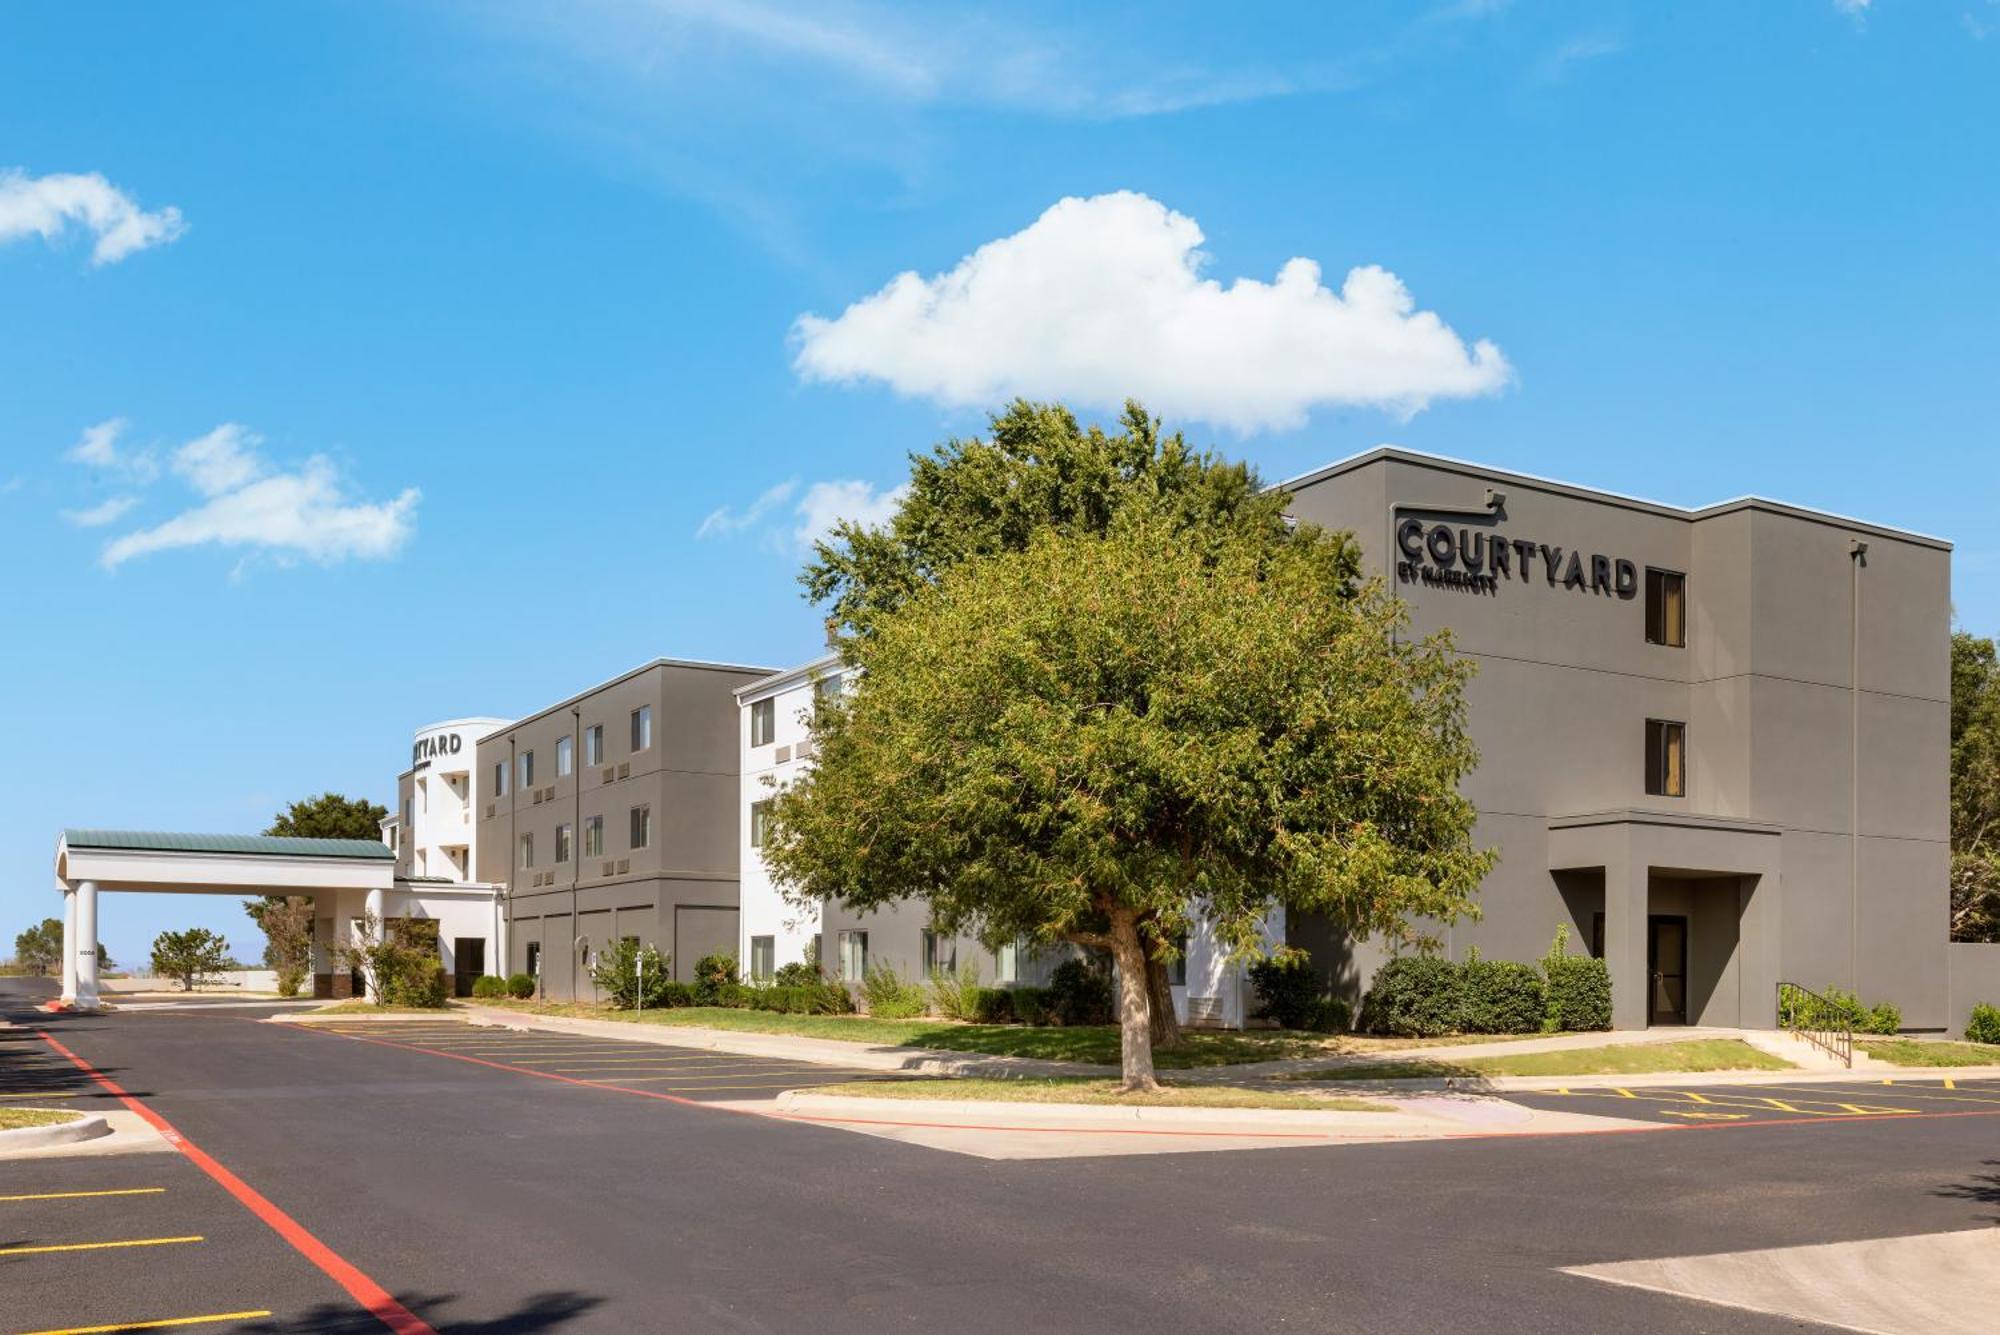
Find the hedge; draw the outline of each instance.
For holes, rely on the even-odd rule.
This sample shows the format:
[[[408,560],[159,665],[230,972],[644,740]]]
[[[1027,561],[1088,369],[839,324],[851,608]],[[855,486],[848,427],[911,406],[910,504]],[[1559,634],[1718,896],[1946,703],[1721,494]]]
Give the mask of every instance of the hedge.
[[[527,973],[516,973],[509,976],[506,981],[506,994],[514,999],[521,1000],[531,999],[537,990],[535,977]]]
[[[1605,961],[1567,953],[1567,930],[1560,927],[1549,953],[1536,966],[1473,957],[1462,964],[1430,955],[1391,958],[1378,971],[1363,1002],[1361,1025],[1370,1032],[1409,1037],[1432,1037],[1452,1033],[1518,1033],[1608,1030],[1611,1026],[1611,991]]]
[[[1543,1029],[1547,1014],[1547,990],[1542,974],[1534,966],[1508,961],[1474,958],[1460,966],[1460,1032],[1472,1034],[1514,1034],[1539,1032]]]
[[[1385,962],[1377,972],[1364,1001],[1362,1026],[1371,1032],[1406,1037],[1435,1037],[1458,1031],[1464,1010],[1462,965],[1433,955],[1398,956]]]
[[[2000,1008],[1982,1003],[1974,1006],[1964,1031],[1965,1040],[1976,1043],[2000,1045]]]

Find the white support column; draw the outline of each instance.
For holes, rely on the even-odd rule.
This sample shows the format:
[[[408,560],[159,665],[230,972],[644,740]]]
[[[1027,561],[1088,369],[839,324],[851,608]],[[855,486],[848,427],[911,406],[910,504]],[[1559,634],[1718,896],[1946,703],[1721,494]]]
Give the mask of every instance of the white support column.
[[[97,885],[95,881],[86,880],[79,883],[74,893],[75,909],[75,931],[69,934],[73,939],[72,960],[76,972],[74,1004],[79,1010],[94,1010],[99,1006],[98,981]]]
[[[75,1003],[77,975],[75,950],[76,928],[76,892],[74,888],[65,886],[62,892],[64,908],[61,958],[62,978],[61,1001],[66,1005]]]
[[[385,905],[385,891],[379,887],[367,890],[365,901],[365,913],[367,921],[363,923],[369,937],[368,945],[380,945],[386,938]],[[372,968],[365,971],[365,981],[369,999],[379,1000],[379,988]]]
[[[494,894],[493,913],[493,931],[494,949],[489,958],[489,974],[503,978],[509,975],[511,960],[511,942],[506,900],[503,892],[496,890]]]

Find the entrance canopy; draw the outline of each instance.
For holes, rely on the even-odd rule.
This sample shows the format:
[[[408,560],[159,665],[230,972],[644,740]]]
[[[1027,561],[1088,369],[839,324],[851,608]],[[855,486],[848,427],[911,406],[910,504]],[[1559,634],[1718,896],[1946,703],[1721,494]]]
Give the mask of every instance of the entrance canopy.
[[[273,894],[304,895],[344,891],[364,891],[371,914],[382,917],[384,896],[394,885],[395,853],[384,844],[370,839],[337,839],[73,829],[64,831],[56,850],[55,877],[65,900],[64,927],[63,1004],[82,1010],[98,1007],[96,898],[99,891],[208,893],[245,896]]]

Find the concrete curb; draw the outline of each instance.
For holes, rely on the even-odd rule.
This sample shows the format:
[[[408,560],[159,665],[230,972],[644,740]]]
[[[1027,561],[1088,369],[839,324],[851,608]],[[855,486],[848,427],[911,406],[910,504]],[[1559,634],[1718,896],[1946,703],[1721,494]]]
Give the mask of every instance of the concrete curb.
[[[310,1011],[282,1013],[265,1017],[258,1022],[282,1024],[308,1024],[356,1022],[366,1024],[427,1023],[456,1020],[464,1022],[468,1019],[463,1012],[447,1009],[432,1013],[404,1013],[382,1014],[354,1013],[329,1014]]]
[[[1294,1078],[1282,1081],[1284,1085],[1307,1084],[1324,1089],[1350,1089],[1360,1094],[1372,1090],[1402,1091],[1437,1090],[1471,1094],[1503,1094],[1509,1091],[1531,1092],[1574,1087],[1655,1087],[1804,1084],[1851,1084],[1863,1087],[1931,1079],[2000,1079],[2000,1066],[1980,1067],[1898,1067],[1845,1070],[1735,1070],[1700,1072],[1542,1076],[1467,1076],[1412,1079],[1368,1079],[1321,1081]]]
[[[0,1130],[0,1154],[64,1146],[107,1136],[113,1131],[105,1117],[97,1114],[79,1114],[76,1120],[59,1124]],[[60,1108],[47,1111],[67,1111]]]
[[[1058,1126],[1080,1130],[1143,1127],[1149,1129],[1231,1130],[1249,1133],[1395,1133],[1449,1134],[1454,1126],[1418,1113],[1131,1106],[968,1100],[906,1100],[787,1091],[776,1100],[775,1115],[782,1117],[898,1121],[922,1121],[972,1117],[1035,1126]]]
[[[1119,1072],[1113,1067],[812,1038],[623,1021],[595,1020],[466,1007],[460,1010],[474,1025],[568,1034],[798,1061],[811,1064],[896,1073],[966,1076],[1115,1076]]]

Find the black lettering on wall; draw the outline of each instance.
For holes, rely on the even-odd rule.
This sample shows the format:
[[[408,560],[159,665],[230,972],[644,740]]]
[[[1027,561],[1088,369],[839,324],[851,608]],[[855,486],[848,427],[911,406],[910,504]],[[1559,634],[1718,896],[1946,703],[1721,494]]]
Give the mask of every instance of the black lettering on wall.
[[[1564,549],[1560,546],[1551,546],[1547,544],[1540,544],[1540,551],[1546,566],[1546,581],[1553,587],[1557,581],[1559,568]]]
[[[1638,589],[1638,576],[1635,563],[1628,559],[1620,558],[1614,562],[1615,572],[1615,590],[1618,597],[1623,600],[1629,600],[1635,597]]]
[[[1442,567],[1449,568],[1454,564],[1456,556],[1456,540],[1450,528],[1441,524],[1431,528],[1426,541],[1427,550],[1435,563]]]
[[[1572,552],[1567,570],[1564,576],[1563,583],[1566,588],[1584,588],[1585,578],[1581,553]]]
[[[1593,554],[1590,561],[1592,591],[1598,593],[1608,593],[1611,589],[1610,560],[1603,555]]]

